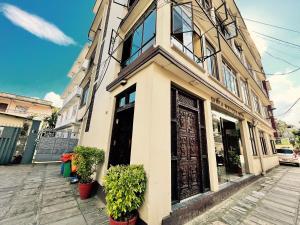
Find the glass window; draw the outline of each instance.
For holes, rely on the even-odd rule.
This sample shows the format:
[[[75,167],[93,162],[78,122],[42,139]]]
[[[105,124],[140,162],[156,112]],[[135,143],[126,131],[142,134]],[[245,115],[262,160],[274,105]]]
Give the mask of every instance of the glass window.
[[[248,86],[246,82],[247,81],[245,81],[241,79],[240,82],[241,89],[243,102],[247,105],[250,105],[249,97],[249,93]]]
[[[252,150],[254,156],[257,156],[257,150],[255,138],[254,126],[250,123],[248,123],[249,133],[251,142]]]
[[[135,91],[129,94],[129,103],[131,103],[135,102],[135,98],[136,92]]]
[[[82,94],[80,106],[82,107],[83,106],[87,103],[89,91],[89,86],[90,82],[89,81],[83,89],[83,93]]]
[[[224,79],[224,83],[228,90],[229,90],[233,93],[238,96],[237,80],[236,77],[235,73],[223,60],[223,69]]]
[[[193,58],[193,27],[192,14],[192,10],[191,3],[184,3],[186,4],[182,4],[173,6],[172,15],[172,22],[173,20],[172,27],[172,36],[177,42],[174,43],[180,48],[183,48],[183,52],[184,52],[191,58]]]
[[[214,53],[216,52],[214,47],[207,41],[206,42],[206,56],[211,56],[206,59],[207,65],[207,70],[208,74],[209,74],[214,77],[218,79],[219,81],[219,78],[217,68],[217,59],[215,54]]]
[[[289,149],[277,149],[277,153],[284,154],[293,154],[294,153],[293,150]]]
[[[0,112],[5,112],[7,110],[8,106],[8,104],[2,103],[0,103]]]
[[[146,13],[143,21],[139,23],[127,37],[124,42],[123,45],[122,61],[121,66],[124,67],[128,65],[134,61],[140,55],[150,47],[154,44],[155,37],[156,33],[156,11],[151,8],[151,13]]]
[[[264,136],[264,133],[261,131],[259,131],[260,140],[261,144],[262,152],[265,156],[266,155],[268,154],[266,143]]]
[[[277,153],[275,145],[275,141],[271,139],[271,138],[270,136],[270,141],[272,149],[272,153],[275,154]]]
[[[124,97],[122,97],[119,101],[119,107],[121,107],[125,106],[126,102],[126,98]]]
[[[255,112],[261,114],[260,105],[259,100],[257,95],[255,95],[252,91],[253,99],[253,107]]]

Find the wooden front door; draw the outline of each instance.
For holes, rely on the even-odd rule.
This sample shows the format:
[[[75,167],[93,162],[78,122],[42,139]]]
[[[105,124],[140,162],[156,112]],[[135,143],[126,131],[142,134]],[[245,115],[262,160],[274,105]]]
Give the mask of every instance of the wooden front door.
[[[209,188],[207,183],[208,175],[208,171],[206,141],[203,110],[203,101],[175,88],[172,88],[172,168],[172,201],[177,202],[184,199],[203,192]]]

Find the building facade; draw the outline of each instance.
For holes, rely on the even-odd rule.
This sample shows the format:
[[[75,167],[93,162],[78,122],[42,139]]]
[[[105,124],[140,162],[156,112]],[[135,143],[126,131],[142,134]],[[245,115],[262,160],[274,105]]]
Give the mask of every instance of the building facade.
[[[154,1],[138,0],[97,0],[94,7],[95,18],[89,32],[89,38],[93,41],[86,57],[92,62],[89,71],[80,86],[88,92],[84,106],[79,109],[78,116],[82,122],[80,144],[104,149],[106,153],[105,162],[97,174],[97,180],[102,186],[102,179],[110,165],[122,164],[143,164],[148,177],[147,190],[143,207],[139,210],[141,219],[148,224],[161,224],[164,219],[174,215],[182,203],[186,204],[204,193],[218,193],[226,184],[239,181],[241,176],[259,175],[278,165],[278,159],[274,150],[273,104],[269,97],[270,84],[266,79],[258,51],[248,32],[238,8],[233,0]]]
[[[78,57],[74,63],[68,75],[71,80],[70,82],[64,91],[61,96],[63,103],[62,107],[58,113],[59,113],[56,125],[55,130],[58,130],[57,135],[65,136],[69,134],[77,136],[79,135],[81,123],[77,118],[77,114],[80,107],[84,104],[84,100],[87,96],[86,95],[83,99],[82,96],[84,93],[83,89],[80,86],[81,83],[86,74],[88,67],[88,60],[86,59],[86,55],[89,49],[89,45],[86,45],[82,50]]]
[[[51,115],[53,109],[52,102],[44,100],[29,97],[6,93],[0,93],[0,125],[5,126],[23,126],[24,121],[29,120],[33,120],[31,119],[42,121],[47,117]]]

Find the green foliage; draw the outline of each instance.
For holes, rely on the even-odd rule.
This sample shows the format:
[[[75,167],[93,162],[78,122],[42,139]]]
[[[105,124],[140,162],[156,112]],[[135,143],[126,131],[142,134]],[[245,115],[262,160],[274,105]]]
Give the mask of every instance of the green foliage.
[[[239,154],[238,154],[234,151],[233,150],[229,150],[228,153],[229,162],[233,165],[239,167],[241,167],[240,157]]]
[[[58,116],[58,109],[54,109],[51,115],[50,116],[45,118],[44,121],[44,128],[48,128],[51,129],[55,128]]]
[[[104,183],[106,195],[107,207],[108,214],[115,220],[120,221],[127,221],[135,214],[137,210],[142,204],[144,200],[144,194],[146,189],[146,185],[147,181],[146,174],[142,165],[131,165],[127,166],[116,166],[109,169],[107,174],[104,179]]]
[[[92,180],[91,176],[92,176],[95,171],[96,173],[97,165],[104,162],[104,152],[103,150],[91,147],[78,146],[76,147],[75,148],[75,160],[74,162],[77,167],[77,172],[80,177],[80,183],[90,183]]]

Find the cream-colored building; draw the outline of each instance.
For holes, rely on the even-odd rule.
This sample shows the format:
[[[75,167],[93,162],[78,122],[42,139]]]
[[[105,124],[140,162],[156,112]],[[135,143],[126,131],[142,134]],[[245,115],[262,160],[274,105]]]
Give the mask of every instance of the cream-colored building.
[[[266,172],[279,164],[274,149],[274,130],[271,123],[273,104],[269,97],[270,86],[264,73],[259,53],[248,31],[234,0],[154,1],[138,0],[97,0],[94,7],[95,17],[88,36],[93,41],[86,57],[93,63],[80,86],[89,92],[85,105],[79,109],[78,119],[83,121],[80,144],[104,149],[106,153],[106,161],[97,174],[97,180],[101,185],[108,166],[119,164],[143,164],[148,177],[147,191],[143,207],[139,211],[141,220],[150,225],[162,224],[180,224],[196,215],[198,211],[211,205],[218,198],[224,198],[226,191],[235,190],[237,184],[244,184],[246,180]]]
[[[22,127],[24,122],[28,120],[36,120],[43,121],[47,117],[51,115],[53,109],[52,102],[35,98],[6,93],[1,92],[0,95],[0,126],[13,126]]]
[[[89,66],[89,62],[86,58],[86,55],[89,49],[89,45],[85,45],[85,46],[80,53],[73,65],[69,73],[68,72],[68,77],[71,79],[69,84],[65,89],[61,96],[63,103],[62,107],[58,113],[59,113],[56,125],[55,130],[60,131],[56,134],[66,135],[69,133],[78,136],[80,130],[81,122],[77,120],[77,115],[79,108],[83,106],[85,100],[88,96],[87,95],[82,99],[82,95],[88,92],[84,92],[80,85],[82,81],[85,76]]]

